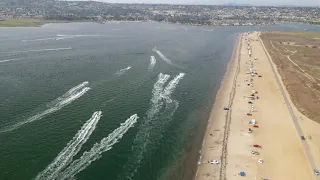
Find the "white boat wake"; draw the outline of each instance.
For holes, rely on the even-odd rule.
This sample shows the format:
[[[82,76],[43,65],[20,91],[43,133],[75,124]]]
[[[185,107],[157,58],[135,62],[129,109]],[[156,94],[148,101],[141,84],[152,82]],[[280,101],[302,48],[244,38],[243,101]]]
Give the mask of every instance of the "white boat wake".
[[[113,35],[82,35],[76,34],[72,35],[72,34],[69,35],[57,34],[57,37],[68,37],[66,38],[75,37],[117,37]]]
[[[163,131],[168,122],[171,120],[174,113],[178,107],[178,102],[171,99],[171,95],[175,89],[179,82],[185,75],[184,73],[180,73],[180,74],[170,81],[165,88],[164,85],[170,77],[170,75],[160,73],[158,77],[158,81],[154,85],[152,92],[152,97],[150,101],[150,106],[142,123],[140,127],[134,140],[134,144],[132,148],[133,153],[129,158],[124,168],[124,172],[117,178],[121,180],[126,179],[131,179],[137,171],[141,162],[145,155],[145,153],[154,147],[153,143],[157,143],[162,136]],[[164,110],[162,110],[164,103],[166,105]]]
[[[148,120],[151,121],[155,114],[159,112],[162,106],[162,102],[160,102],[161,98],[162,98],[161,93],[162,93],[164,84],[167,82],[170,77],[170,75],[160,73],[158,77],[158,80],[154,85],[152,92],[152,97],[150,101],[151,105],[151,106],[147,112],[147,121],[146,119],[145,123],[148,123]]]
[[[19,128],[24,125],[41,119],[45,117],[45,116],[55,112],[61,109],[67,105],[71,103],[82,96],[92,88],[88,87],[84,87],[88,85],[88,82],[84,82],[79,85],[71,89],[66,93],[63,96],[59,97],[55,100],[52,102],[48,104],[50,104],[49,108],[44,111],[33,116],[24,121],[20,122],[8,127],[4,128],[0,130],[0,133],[12,131]]]
[[[171,95],[175,89],[179,82],[185,75],[185,73],[180,73],[180,74],[176,76],[173,80],[170,81],[164,90],[162,94],[162,98],[164,98],[166,102],[166,106],[167,118],[171,118],[177,109],[179,105],[179,102],[175,100],[172,100]]]
[[[168,103],[171,103],[172,102],[171,97],[172,92],[174,91],[179,82],[185,75],[185,73],[180,73],[180,74],[175,77],[175,78],[170,81],[161,94],[162,98],[166,99]]]
[[[73,49],[70,47],[66,47],[68,48],[62,48],[48,49],[41,49],[33,50],[19,51],[2,52],[0,53],[22,53],[33,52],[37,52],[52,51],[60,51],[65,50],[69,50]]]
[[[48,180],[53,179],[57,176],[59,172],[63,169],[69,164],[71,163],[72,159],[80,150],[83,145],[89,138],[92,133],[95,129],[97,124],[100,119],[102,112],[98,111],[93,113],[92,117],[87,121],[73,138],[67,145],[58,155],[53,161],[50,165],[49,165],[41,172],[36,176],[35,180],[39,180],[44,179]]]
[[[167,58],[164,54],[163,55],[161,51],[160,53],[160,51],[156,49],[156,46],[155,48],[151,49],[158,54],[162,60],[164,60],[167,64],[174,65],[171,60]]]
[[[151,50],[158,54],[160,58],[168,64],[174,66],[178,68],[182,68],[172,62],[171,60],[166,57],[163,53],[156,49],[158,48],[155,47]]]
[[[123,75],[125,72],[131,69],[131,66],[129,66],[126,68],[118,70],[115,74],[119,76]]]
[[[57,40],[61,40],[73,38],[77,37],[75,36],[62,36],[58,35],[55,37],[47,38],[37,39],[23,40],[20,41],[23,42],[31,42],[42,41]]]
[[[153,56],[152,55],[150,59],[150,63],[148,69],[149,70],[153,70],[154,67],[156,63],[156,58]]]
[[[137,121],[138,117],[136,113],[129,118],[110,134],[106,137],[101,140],[100,143],[96,143],[89,151],[84,152],[82,156],[78,159],[73,161],[66,169],[53,179],[59,180],[70,179],[74,179],[76,174],[77,174],[88,167],[92,162],[100,158],[102,153],[110,150],[114,144],[118,142],[129,129],[134,126],[134,125]]]
[[[24,59],[25,58],[14,58],[16,59],[12,59],[0,60],[0,63],[8,62],[12,61],[16,61]]]
[[[41,41],[51,40],[55,40],[57,38],[45,38],[41,39],[36,39],[26,40],[22,40],[22,42],[28,42]]]
[[[77,91],[78,91],[88,85],[90,83],[87,81],[84,82],[72,88],[68,91],[66,92],[64,96],[69,96],[73,94]]]

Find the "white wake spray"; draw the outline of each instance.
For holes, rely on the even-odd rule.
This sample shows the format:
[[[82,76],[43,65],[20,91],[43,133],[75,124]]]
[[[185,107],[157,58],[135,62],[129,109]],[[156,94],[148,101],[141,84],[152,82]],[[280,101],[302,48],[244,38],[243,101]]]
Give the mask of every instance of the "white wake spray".
[[[167,58],[164,54],[155,48],[152,50],[157,53],[161,59],[165,61],[167,64],[175,66],[177,65],[173,64],[171,60]]]
[[[170,81],[161,94],[162,97],[167,100],[167,103],[171,103],[172,102],[171,97],[172,92],[174,91],[179,82],[185,75],[185,73],[180,73],[180,74],[175,77],[175,78]]]
[[[150,63],[148,69],[148,70],[152,70],[154,67],[156,63],[156,58],[153,56],[152,55],[150,59]]]
[[[180,69],[184,69],[184,68],[175,64],[168,58],[160,51],[155,47],[151,50],[154,52],[158,54],[160,58],[168,64],[172,66],[176,67]]]
[[[93,113],[92,117],[87,121],[73,138],[67,145],[58,155],[53,161],[51,164],[46,167],[43,171],[39,173],[35,179],[36,180],[46,179],[47,180],[53,179],[57,176],[59,172],[69,164],[71,163],[72,159],[80,150],[83,145],[89,138],[92,133],[95,129],[97,124],[100,119],[102,112],[98,111]]]
[[[54,40],[57,38],[44,38],[42,39],[36,39],[26,40],[22,40],[22,42],[30,42],[41,41]]]
[[[77,91],[78,91],[88,85],[90,83],[87,81],[84,82],[72,88],[63,95],[65,96],[69,96],[76,92]]]
[[[118,70],[116,73],[116,75],[121,76],[122,75],[127,71],[131,69],[131,66],[129,66],[123,69]]]
[[[150,101],[150,106],[147,112],[143,122],[140,127],[134,140],[134,144],[132,148],[133,154],[128,160],[128,161],[124,167],[124,172],[117,179],[132,179],[132,178],[138,169],[140,164],[143,159],[146,152],[152,148],[150,145],[152,138],[152,142],[156,142],[160,139],[162,135],[163,129],[168,122],[163,120],[163,118],[170,119],[178,107],[178,102],[171,99],[171,95],[175,89],[179,82],[185,75],[184,73],[181,73],[171,80],[165,88],[164,85],[170,77],[170,75],[160,73],[158,77],[158,81],[154,85],[152,92],[152,97]],[[166,107],[162,112],[161,110],[165,102]],[[155,115],[161,115],[159,117]]]
[[[112,149],[112,146],[119,141],[128,130],[136,124],[138,117],[136,113],[129,118],[110,134],[106,137],[101,140],[100,143],[96,143],[89,151],[84,152],[82,156],[78,159],[73,161],[66,169],[55,178],[57,180],[69,179],[73,179],[75,175],[85,169],[94,161],[100,158],[102,153]]]
[[[48,49],[42,49],[32,50],[20,51],[16,51],[2,52],[0,53],[22,53],[33,52],[37,52],[52,51],[59,51],[66,50],[70,50],[73,48],[69,47],[67,48],[62,48]]]
[[[48,115],[57,111],[61,109],[67,105],[71,103],[82,96],[92,88],[84,86],[88,85],[88,82],[84,82],[79,85],[71,89],[66,93],[63,96],[59,97],[51,103],[50,107],[44,111],[37,114],[23,121],[17,123],[11,126],[4,128],[0,130],[0,133],[11,131],[12,131],[19,128],[24,125],[41,119]]]
[[[18,61],[24,59],[22,58],[16,58],[14,59],[10,59],[0,60],[0,63],[8,62],[13,61]]]

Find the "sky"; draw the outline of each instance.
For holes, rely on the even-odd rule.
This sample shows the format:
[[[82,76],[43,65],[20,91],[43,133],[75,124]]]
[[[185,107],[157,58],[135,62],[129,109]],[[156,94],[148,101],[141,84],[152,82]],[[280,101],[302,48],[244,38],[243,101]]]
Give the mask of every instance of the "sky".
[[[218,5],[228,3],[245,4],[258,5],[256,6],[265,5],[271,6],[276,5],[287,5],[308,6],[320,6],[320,0],[98,0],[96,1],[101,1],[113,3],[154,3],[159,4],[157,3],[170,4],[199,4],[214,5]]]

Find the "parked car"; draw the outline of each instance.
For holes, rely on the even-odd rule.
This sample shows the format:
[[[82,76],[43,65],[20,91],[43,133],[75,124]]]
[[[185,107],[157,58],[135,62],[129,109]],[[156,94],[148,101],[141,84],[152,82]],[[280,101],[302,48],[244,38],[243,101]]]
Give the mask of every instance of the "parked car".
[[[320,174],[319,170],[315,169],[314,170],[314,174],[318,176],[319,174],[320,176]]]
[[[260,155],[260,153],[256,151],[251,151],[252,154],[256,155]]]

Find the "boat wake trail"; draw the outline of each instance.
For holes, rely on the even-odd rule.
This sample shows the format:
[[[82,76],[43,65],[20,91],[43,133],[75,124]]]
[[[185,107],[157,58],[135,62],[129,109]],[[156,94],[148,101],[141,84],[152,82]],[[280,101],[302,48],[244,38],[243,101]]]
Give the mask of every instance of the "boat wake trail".
[[[131,66],[126,67],[128,68],[121,69],[116,72],[116,75],[121,76],[122,75],[127,71],[131,69]]]
[[[137,114],[134,114],[129,118],[110,134],[106,137],[101,140],[100,143],[96,143],[89,151],[84,152],[82,156],[78,159],[73,161],[68,167],[55,178],[53,179],[59,180],[70,179],[74,179],[76,174],[87,168],[92,162],[100,158],[102,153],[112,149],[112,146],[119,141],[128,130],[136,123],[138,118]]]
[[[67,35],[57,34],[57,37],[65,37],[69,38],[76,37],[117,37],[114,35],[76,35],[78,34],[71,35]]]
[[[88,84],[88,82],[84,82],[79,85],[71,89],[62,96],[51,102],[49,108],[44,111],[33,116],[24,121],[20,122],[8,127],[1,129],[0,132],[1,133],[12,131],[19,128],[24,125],[41,119],[45,117],[45,116],[55,112],[61,109],[67,105],[71,103],[82,96],[91,89],[90,87],[86,87]]]
[[[71,163],[72,159],[80,150],[82,146],[89,138],[92,133],[95,129],[97,124],[100,119],[102,112],[98,111],[93,113],[92,117],[87,121],[73,138],[67,145],[58,155],[51,164],[46,167],[43,171],[39,173],[35,179],[36,180],[46,179],[47,180],[54,179],[62,169],[64,169],[67,165]]]
[[[215,30],[216,29],[212,29],[208,30],[205,30],[211,32]]]
[[[171,76],[164,74],[160,73],[158,77],[158,81],[154,85],[152,92],[152,97],[150,101],[150,106],[142,123],[140,126],[138,131],[134,140],[134,144],[132,148],[132,154],[129,158],[123,169],[125,171],[117,178],[120,180],[128,179],[132,179],[135,174],[138,170],[141,162],[145,156],[148,156],[147,152],[151,152],[157,145],[162,136],[164,129],[171,119],[174,113],[177,109],[179,104],[176,100],[171,100],[171,95],[174,91],[179,82],[185,75],[184,73],[180,73],[180,74],[170,81],[166,87],[163,86],[168,80]],[[165,108],[162,107],[165,103]]]
[[[37,39],[27,40],[22,40],[22,42],[27,42],[40,41],[53,40],[57,39],[55,38],[45,38],[41,39]]]
[[[148,69],[149,70],[153,70],[154,67],[156,63],[156,58],[153,56],[152,55],[150,59],[150,63]]]
[[[86,81],[82,83],[77,86],[76,86],[72,88],[68,91],[66,92],[64,96],[69,96],[73,94],[83,88],[89,84],[89,83],[90,82]]]
[[[65,36],[57,35],[57,37],[46,38],[38,39],[23,40],[20,42],[32,42],[41,41],[56,40],[62,40],[77,37],[75,36]]]
[[[170,59],[169,59],[163,54],[158,50],[155,48],[153,48],[153,51],[157,53],[160,57],[160,58],[166,62],[167,64],[174,65]]]
[[[3,52],[0,53],[22,53],[33,52],[37,52],[52,51],[59,51],[66,50],[70,50],[73,48],[69,47],[67,48],[62,48],[48,49],[43,49],[33,50],[21,51],[17,51]]]
[[[173,80],[170,81],[163,91],[162,94],[161,94],[163,98],[167,100],[168,103],[171,103],[172,102],[171,97],[172,92],[174,91],[179,82],[185,75],[185,73],[180,73],[180,74],[176,76]]]
[[[157,50],[156,46],[155,48],[151,49],[158,54],[160,58],[166,62],[167,64],[180,68],[182,68],[172,62],[171,60],[166,57],[163,53],[158,50]]]
[[[16,61],[24,59],[22,58],[15,58],[17,59],[12,59],[0,60],[0,63],[8,62],[12,61]]]

